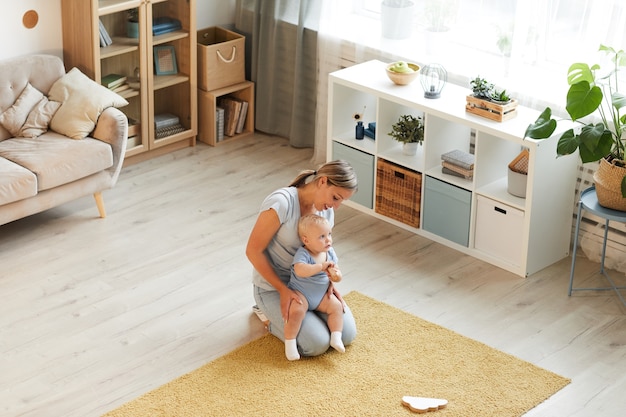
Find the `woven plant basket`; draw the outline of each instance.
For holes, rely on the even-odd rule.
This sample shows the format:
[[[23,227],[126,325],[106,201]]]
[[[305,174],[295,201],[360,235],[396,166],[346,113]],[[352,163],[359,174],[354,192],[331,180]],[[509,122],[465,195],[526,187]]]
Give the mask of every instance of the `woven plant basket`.
[[[621,211],[626,211],[626,198],[623,198],[621,192],[621,183],[622,179],[626,174],[626,168],[617,166],[608,162],[604,158],[600,160],[599,168],[593,175],[599,204],[603,207]]]

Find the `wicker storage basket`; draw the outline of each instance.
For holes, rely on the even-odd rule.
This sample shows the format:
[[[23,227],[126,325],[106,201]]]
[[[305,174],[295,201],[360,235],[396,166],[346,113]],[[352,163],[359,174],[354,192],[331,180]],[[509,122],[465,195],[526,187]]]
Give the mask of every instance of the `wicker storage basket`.
[[[414,227],[419,227],[422,174],[399,166],[379,158],[377,164],[376,201],[375,211],[378,213]]]

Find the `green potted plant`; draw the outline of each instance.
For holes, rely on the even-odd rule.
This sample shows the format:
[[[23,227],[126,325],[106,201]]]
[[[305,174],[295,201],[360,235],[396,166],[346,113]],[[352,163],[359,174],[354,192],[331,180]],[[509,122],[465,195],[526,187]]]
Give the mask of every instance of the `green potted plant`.
[[[395,140],[403,144],[403,153],[407,155],[415,155],[418,145],[423,143],[424,137],[424,124],[421,116],[414,116],[409,114],[407,115],[402,115],[395,124],[392,125],[392,130],[388,134]]]
[[[470,81],[470,86],[472,90],[474,97],[482,99],[489,100],[492,94],[492,90],[494,89],[494,85],[483,78],[478,76]]]
[[[139,8],[134,8],[127,11],[127,36],[131,38],[139,38]]]
[[[599,51],[609,56],[613,65],[608,74],[600,73],[601,66],[597,64],[590,66],[585,63],[575,63],[570,66],[567,77],[569,88],[566,99],[566,108],[570,122],[574,122],[579,126],[567,130],[560,136],[557,146],[557,155],[567,155],[578,151],[582,163],[599,161],[600,165],[594,176],[599,203],[604,207],[626,211],[626,164],[625,159],[626,137],[626,115],[620,112],[626,105],[626,96],[618,90],[619,71],[626,66],[626,53],[622,50],[617,51],[612,47],[600,45]],[[528,126],[524,136],[535,139],[544,139],[550,137],[556,129],[558,123],[552,116],[550,107],[546,107],[535,122]],[[583,119],[592,115],[599,116],[599,120],[592,121]]]

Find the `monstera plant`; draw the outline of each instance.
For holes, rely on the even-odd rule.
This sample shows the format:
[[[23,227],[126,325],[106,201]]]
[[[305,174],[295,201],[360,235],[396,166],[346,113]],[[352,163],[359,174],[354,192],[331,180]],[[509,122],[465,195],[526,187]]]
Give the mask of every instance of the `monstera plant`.
[[[578,150],[581,162],[584,163],[600,161],[600,166],[594,175],[594,180],[600,204],[606,207],[624,211],[626,207],[626,163],[625,158],[626,136],[626,115],[621,112],[626,106],[626,95],[619,91],[620,75],[626,66],[626,53],[622,50],[617,51],[612,47],[600,45],[599,51],[611,59],[611,67],[605,72],[598,64],[574,63],[568,68],[567,81],[570,86],[566,98],[566,110],[570,118],[566,120],[575,122],[577,126],[567,130],[561,135],[557,145],[557,155],[572,154]],[[550,137],[557,128],[558,121],[552,117],[551,109],[547,106],[537,120],[526,129],[525,136],[535,139],[544,139]],[[589,116],[598,116],[593,122]]]

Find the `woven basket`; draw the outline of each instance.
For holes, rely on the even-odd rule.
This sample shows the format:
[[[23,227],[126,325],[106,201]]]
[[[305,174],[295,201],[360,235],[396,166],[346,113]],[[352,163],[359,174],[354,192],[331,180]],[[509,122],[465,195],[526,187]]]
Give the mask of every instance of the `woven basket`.
[[[422,175],[419,173],[394,164],[379,158],[377,164],[376,202],[375,211],[378,213],[394,219],[411,226],[415,227],[419,227]]]
[[[616,166],[608,162],[604,158],[600,160],[600,166],[594,174],[594,180],[599,204],[603,207],[620,211],[626,211],[626,198],[623,198],[621,192],[621,183],[622,179],[626,174],[626,168]]]

